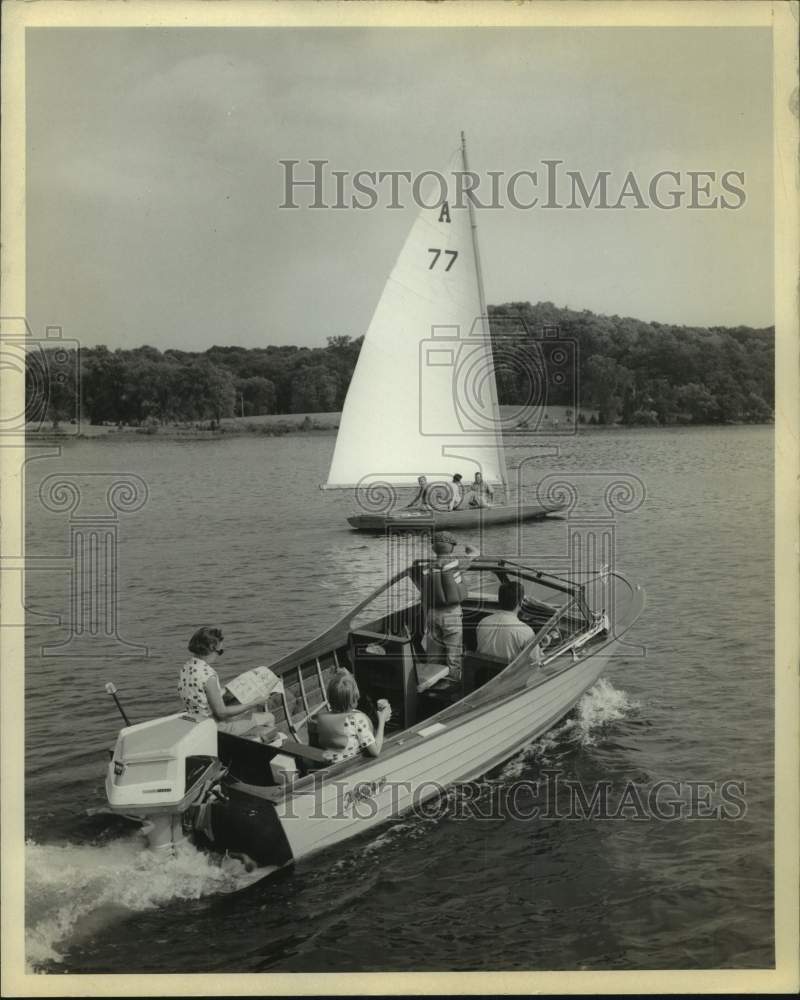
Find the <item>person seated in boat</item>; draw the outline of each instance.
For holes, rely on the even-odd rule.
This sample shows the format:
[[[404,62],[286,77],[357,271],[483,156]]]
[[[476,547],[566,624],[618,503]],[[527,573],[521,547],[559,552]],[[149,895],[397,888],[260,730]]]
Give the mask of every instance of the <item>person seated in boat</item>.
[[[462,571],[468,568],[479,553],[469,545],[464,546],[468,559],[460,559],[453,555],[458,540],[450,532],[442,531],[433,534],[432,545],[436,557],[432,560],[420,560],[415,564],[412,578],[420,590],[425,622],[426,644],[426,664],[440,663],[448,667],[450,679],[461,680],[463,648],[463,628],[461,604],[468,593],[462,577]]]
[[[428,483],[428,476],[417,476],[417,484],[419,487],[417,494],[411,502],[405,505],[404,510],[411,510],[418,507],[422,510],[433,510],[434,506],[433,499],[434,483]],[[442,490],[442,483],[437,488]]]
[[[519,619],[518,614],[525,597],[524,585],[519,580],[506,580],[499,585],[498,596],[500,610],[483,618],[477,627],[476,633],[477,643],[476,648],[478,653],[496,658],[510,663],[534,637],[533,629]],[[532,649],[531,662],[535,665],[540,665],[542,661],[542,654],[538,644]]]
[[[480,472],[475,472],[474,480],[470,487],[467,499],[467,506],[474,508],[488,508],[494,500],[494,492],[489,484],[484,482]]]
[[[357,709],[360,693],[354,677],[348,670],[343,669],[334,674],[327,687],[327,699],[331,710],[319,712],[316,716],[316,732],[315,741],[318,748],[326,751],[326,755],[332,763],[346,760],[363,751],[376,758],[380,754],[383,744],[385,727],[392,715],[390,704],[381,698],[377,705],[377,724],[374,730],[368,716]]]
[[[465,492],[462,482],[463,476],[457,472],[452,478],[451,491],[451,499],[448,506],[448,510],[459,510],[464,500]]]
[[[430,488],[426,476],[422,475],[418,477],[418,490],[415,496],[412,500],[404,509],[413,509],[418,507],[422,509],[431,509],[430,496]]]
[[[215,718],[220,730],[234,735],[259,738],[269,734],[274,728],[274,717],[270,725],[269,713],[262,713],[260,721],[256,722],[250,716],[254,709],[264,706],[259,700],[244,704],[226,705],[218,676],[214,667],[223,653],[223,632],[218,628],[203,626],[195,631],[188,644],[191,657],[181,668],[178,685],[178,692],[187,713],[195,718]]]

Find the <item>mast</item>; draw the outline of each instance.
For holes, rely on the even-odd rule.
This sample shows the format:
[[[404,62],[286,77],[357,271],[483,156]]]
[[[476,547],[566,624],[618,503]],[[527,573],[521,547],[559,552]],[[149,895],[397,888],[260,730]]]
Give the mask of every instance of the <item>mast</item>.
[[[481,317],[486,319],[488,336],[488,315],[486,309],[482,270],[478,241],[477,228],[473,204],[468,191],[467,198],[469,215],[478,287]],[[464,172],[469,174],[466,146],[465,132],[461,130],[461,147]]]
[[[492,363],[492,376],[490,383],[494,412],[499,415],[499,408],[494,363],[494,355],[484,289],[482,268],[478,241],[477,226],[472,199],[468,190],[467,199],[480,306],[481,318],[485,338]],[[497,426],[496,431],[499,458],[501,466],[500,470],[504,486],[506,485],[507,477],[501,427]],[[461,149],[464,172],[469,174],[465,134],[462,129],[461,134]]]

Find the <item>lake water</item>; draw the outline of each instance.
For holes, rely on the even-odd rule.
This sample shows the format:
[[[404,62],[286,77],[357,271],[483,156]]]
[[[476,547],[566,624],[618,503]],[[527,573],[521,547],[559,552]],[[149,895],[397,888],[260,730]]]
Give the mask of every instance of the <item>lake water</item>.
[[[772,966],[773,546],[772,429],[764,427],[590,431],[559,443],[561,454],[530,459],[532,441],[508,450],[510,466],[522,464],[520,490],[532,498],[536,481],[553,473],[575,482],[579,501],[568,518],[487,531],[482,550],[526,557],[558,567],[571,526],[597,525],[608,515],[603,493],[614,477],[637,477],[647,494],[637,510],[615,513],[613,552],[616,568],[647,589],[648,607],[628,638],[631,644],[571,717],[489,776],[496,790],[555,771],[588,791],[605,781],[619,794],[632,784],[644,793],[660,780],[744,784],[739,818],[707,818],[700,807],[677,819],[630,815],[621,818],[409,816],[257,883],[236,860],[221,862],[188,849],[172,860],[152,859],[124,821],[86,811],[102,805],[105,757],[121,723],[103,685],[114,680],[128,714],[136,721],[177,710],[175,684],[188,636],[201,623],[221,624],[227,636],[222,678],[276,658],[322,630],[376,585],[387,569],[387,542],[348,529],[349,497],[322,492],[334,436],[247,437],[211,442],[77,441],[65,444],[61,456],[32,462],[28,469],[28,556],[44,561],[29,572],[26,735],[27,957],[32,968],[56,972],[199,972],[767,967]],[[41,651],[69,637],[66,627],[41,615],[69,616],[70,514],[45,508],[38,490],[55,472],[78,482],[83,505],[71,519],[101,514],[108,483],[126,473],[142,477],[149,494],[141,509],[117,517],[118,641],[100,649]]]

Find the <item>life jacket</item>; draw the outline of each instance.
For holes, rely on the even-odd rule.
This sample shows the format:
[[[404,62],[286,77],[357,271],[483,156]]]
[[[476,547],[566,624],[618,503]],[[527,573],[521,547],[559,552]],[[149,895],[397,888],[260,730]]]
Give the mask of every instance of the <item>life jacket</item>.
[[[439,608],[461,604],[467,595],[467,589],[462,576],[458,560],[445,557],[442,561],[434,560],[427,562],[420,562],[417,567],[418,577],[424,605],[428,608]]]

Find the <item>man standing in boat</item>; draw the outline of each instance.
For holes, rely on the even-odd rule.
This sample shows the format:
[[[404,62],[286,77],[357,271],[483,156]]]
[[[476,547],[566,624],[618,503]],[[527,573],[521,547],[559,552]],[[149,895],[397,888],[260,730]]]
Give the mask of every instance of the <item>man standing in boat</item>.
[[[463,629],[461,604],[467,595],[467,589],[462,576],[462,571],[468,569],[479,554],[473,547],[465,545],[466,559],[460,559],[453,554],[457,541],[454,535],[446,531],[434,533],[432,543],[435,556],[433,560],[421,560],[417,562],[413,577],[420,590],[425,621],[427,664],[441,663],[448,668],[449,677],[457,682],[461,680],[463,647]]]

